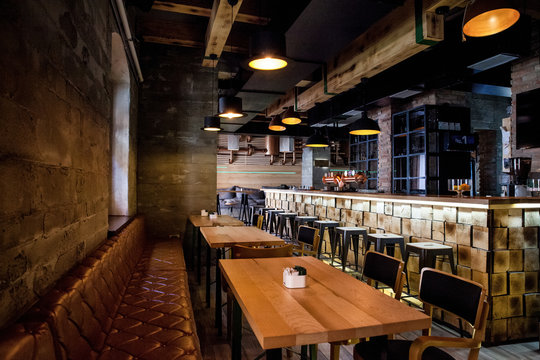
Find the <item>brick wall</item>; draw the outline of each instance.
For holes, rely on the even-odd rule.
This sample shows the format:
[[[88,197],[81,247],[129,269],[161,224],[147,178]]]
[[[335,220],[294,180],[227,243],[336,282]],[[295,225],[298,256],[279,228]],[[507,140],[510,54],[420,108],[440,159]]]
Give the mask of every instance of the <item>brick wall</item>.
[[[95,248],[106,236],[108,222],[109,132],[111,111],[109,74],[110,70],[111,20],[108,0],[58,1],[32,0],[8,0],[0,2],[0,47],[3,53],[0,59],[0,203],[0,326],[7,324],[27,308],[70,268]]]
[[[514,61],[512,68],[512,128],[511,132],[512,150],[512,157],[532,157],[533,161],[531,170],[534,172],[540,172],[540,148],[531,149],[517,150],[515,146],[516,142],[516,94],[540,88],[540,20],[536,20],[532,26],[533,31],[531,35],[530,56]]]
[[[138,183],[137,187],[138,211],[146,215],[149,232],[153,235],[164,237],[184,231],[187,217],[192,213],[200,213],[201,209],[216,209],[216,156],[217,134],[202,131],[204,116],[211,114],[211,84],[212,68],[201,67],[202,55],[199,49],[178,48],[159,45],[145,45],[142,49],[141,65],[146,78],[140,91],[138,153]]]

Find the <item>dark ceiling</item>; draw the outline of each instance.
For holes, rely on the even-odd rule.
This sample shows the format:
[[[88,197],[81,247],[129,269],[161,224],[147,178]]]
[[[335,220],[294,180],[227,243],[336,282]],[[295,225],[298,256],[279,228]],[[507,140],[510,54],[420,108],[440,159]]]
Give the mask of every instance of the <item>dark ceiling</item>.
[[[258,19],[259,24],[236,20],[219,61],[218,68],[222,75],[219,85],[221,94],[235,94],[243,99],[243,106],[248,115],[244,118],[224,121],[224,129],[229,132],[256,133],[267,133],[267,120],[262,112],[273,102],[296,86],[300,91],[321,79],[321,64],[330,60],[374,23],[398,6],[404,1],[360,0],[243,0],[238,13],[249,15]],[[462,41],[461,30],[462,8],[456,8],[446,15],[444,41],[371,78],[366,87],[358,86],[309,110],[309,124],[353,121],[362,107],[364,90],[367,103],[375,104],[392,95],[408,89],[420,91],[438,88],[451,88],[469,91],[499,91],[510,86],[510,70],[508,64],[479,72],[466,67],[500,53],[518,54],[523,53],[528,39],[523,34],[530,34],[530,24],[525,16],[519,24],[501,34],[487,39]],[[209,12],[214,0],[169,0],[165,1],[131,0],[141,7],[152,7],[149,12],[138,12],[136,33],[140,40],[178,46],[205,47],[205,36],[209,21]],[[289,66],[279,72],[249,71],[242,63],[248,56],[250,34],[265,28],[285,33],[287,45],[287,56],[292,59]],[[306,124],[286,133],[290,135],[306,135],[309,131]],[[181,6],[183,13],[168,11],[174,5]],[[227,79],[230,71],[235,75],[233,81]]]

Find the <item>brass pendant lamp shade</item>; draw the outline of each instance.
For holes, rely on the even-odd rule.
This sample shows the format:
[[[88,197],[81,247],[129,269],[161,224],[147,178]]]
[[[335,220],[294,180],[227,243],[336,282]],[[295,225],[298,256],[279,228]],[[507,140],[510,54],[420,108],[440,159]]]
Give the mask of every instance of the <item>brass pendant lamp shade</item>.
[[[372,135],[379,134],[381,131],[376,121],[372,119],[367,117],[367,112],[363,110],[363,115],[359,120],[352,124],[350,129],[349,134],[354,135]]]
[[[220,126],[220,118],[216,116],[206,116],[204,119],[204,126],[202,129],[206,131],[219,131],[223,130]]]
[[[245,116],[242,111],[242,99],[238,97],[224,96],[219,98],[218,110],[219,112],[219,117],[232,119],[233,118],[239,118]]]
[[[299,114],[295,111],[293,107],[291,106],[286,110],[282,117],[282,122],[287,125],[296,125],[302,122],[301,121]]]
[[[513,1],[503,0],[472,0],[465,10],[463,30],[464,34],[471,37],[480,37],[493,35],[507,29],[517,22],[520,17],[520,13],[514,5]]]
[[[262,31],[253,35],[250,40],[250,57],[248,61],[248,67],[258,70],[276,70],[286,67],[288,64],[286,56],[286,45],[285,36],[279,33],[268,31]]]
[[[307,139],[306,144],[307,147],[328,147],[329,143],[327,139],[317,131],[315,133]]]
[[[274,116],[269,124],[268,128],[273,131],[284,131],[287,129],[286,128],[282,122],[281,116],[279,115],[275,115],[277,116]]]

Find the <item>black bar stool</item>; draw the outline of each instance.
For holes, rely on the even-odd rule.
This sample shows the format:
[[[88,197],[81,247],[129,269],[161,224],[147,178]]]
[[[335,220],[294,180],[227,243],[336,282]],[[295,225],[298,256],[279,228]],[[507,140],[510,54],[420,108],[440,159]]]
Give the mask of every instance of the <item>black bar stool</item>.
[[[453,249],[451,246],[429,242],[419,242],[415,243],[409,243],[405,245],[404,262],[404,267],[407,280],[407,285],[408,293],[410,293],[410,288],[408,279],[407,264],[410,253],[416,253],[419,257],[419,273],[425,267],[435,268],[436,260],[436,256],[448,256],[450,261],[451,270],[453,274],[456,274],[456,268],[454,262]]]
[[[218,215],[221,215],[220,203],[220,199],[219,194],[218,192],[217,196],[216,211]]]
[[[243,221],[246,223],[250,222],[249,221],[248,212],[249,212],[248,205],[248,194],[246,193],[242,193],[241,196],[240,212],[239,216],[239,220]]]
[[[399,245],[402,256],[404,256],[405,252],[404,240],[403,236],[389,233],[373,233],[368,235],[365,239],[365,251],[368,251],[373,242],[375,246],[375,251],[382,253],[384,253],[385,247],[389,256],[394,256],[395,243]]]
[[[335,240],[335,228],[341,224],[339,222],[330,220],[315,220],[313,226],[319,229],[320,240],[319,244],[318,255],[317,257],[319,258],[321,253],[322,243],[324,239],[324,234],[326,230],[328,230],[331,247]],[[326,251],[326,242],[325,244],[325,253]]]
[[[264,207],[259,209],[259,214],[264,216],[263,225],[263,230],[266,229],[267,231],[269,223],[268,222],[268,211],[271,210],[277,210],[276,208],[268,207]]]
[[[282,237],[283,239],[283,230],[285,230],[289,239],[294,240],[294,239],[290,237],[293,232],[294,222],[294,220],[298,214],[297,213],[283,212],[277,214],[278,220],[278,233],[281,239]],[[290,230],[290,232],[287,228],[287,222],[288,222]]]
[[[345,266],[350,245],[352,239],[355,261],[355,267],[358,272],[358,258],[359,240],[359,236],[362,235],[365,240],[367,236],[367,229],[359,227],[336,227],[335,239],[332,248],[332,252],[331,254],[332,258],[331,262],[333,266],[333,263],[336,245],[339,240],[343,244],[341,250],[342,271],[345,271]]]
[[[284,210],[280,210],[276,209],[274,210],[268,210],[268,223],[267,230],[271,233],[276,233],[277,231],[277,214],[285,212]]]
[[[318,218],[317,216],[296,216],[294,219],[294,225],[292,228],[292,238],[296,240],[296,236],[297,230],[299,226],[307,224],[308,226],[313,227],[313,222],[319,219]]]

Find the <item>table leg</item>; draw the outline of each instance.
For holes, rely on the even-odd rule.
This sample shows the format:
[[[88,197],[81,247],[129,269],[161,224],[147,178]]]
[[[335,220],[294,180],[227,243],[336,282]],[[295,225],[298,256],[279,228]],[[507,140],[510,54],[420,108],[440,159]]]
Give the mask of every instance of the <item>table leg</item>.
[[[200,286],[201,282],[201,235],[200,228],[197,228],[197,282]]]
[[[222,336],[222,299],[221,278],[221,274],[219,266],[219,260],[221,257],[221,253],[222,249],[218,248],[216,251],[216,267],[215,276],[216,290],[215,313],[215,325],[218,331],[218,336]]]
[[[351,233],[344,233],[343,236],[342,256],[342,271],[345,272],[345,267],[347,260],[350,243],[352,235],[349,234]]]
[[[282,350],[281,348],[277,348],[275,349],[270,349],[266,350],[266,359],[269,360],[281,360],[282,358]]]
[[[189,247],[190,250],[189,255],[189,267],[192,271],[194,267],[195,248],[196,240],[196,228],[191,222],[191,243]]]
[[[318,347],[317,344],[310,344],[309,347],[309,351],[310,359],[312,360],[316,360],[317,358]]]
[[[210,268],[211,266],[211,249],[209,245],[207,245],[206,258],[206,307],[209,308],[210,306],[210,292],[211,278],[210,280],[211,274]]]
[[[241,359],[241,349],[242,327],[242,311],[235,297],[233,303],[233,318],[232,341],[232,359],[237,360]]]

